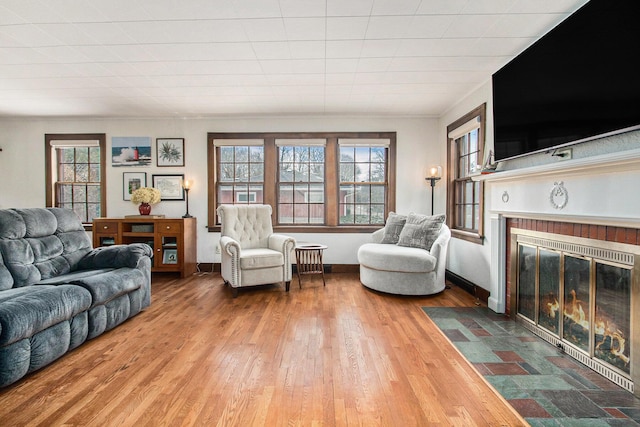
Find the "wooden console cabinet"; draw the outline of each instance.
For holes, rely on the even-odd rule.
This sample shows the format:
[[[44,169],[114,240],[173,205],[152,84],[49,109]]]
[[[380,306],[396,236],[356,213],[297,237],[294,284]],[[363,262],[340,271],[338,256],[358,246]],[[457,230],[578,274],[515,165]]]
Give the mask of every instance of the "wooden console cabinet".
[[[149,216],[151,217],[113,218],[95,218],[93,222],[93,246],[97,247],[118,244],[145,243],[152,247],[154,252],[152,272],[179,272],[183,278],[197,272],[196,218],[164,218]]]

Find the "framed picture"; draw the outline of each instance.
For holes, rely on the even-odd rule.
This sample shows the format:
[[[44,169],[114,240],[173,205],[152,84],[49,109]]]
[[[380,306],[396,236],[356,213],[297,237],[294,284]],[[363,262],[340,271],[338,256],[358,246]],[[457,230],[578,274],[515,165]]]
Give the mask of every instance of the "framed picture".
[[[145,172],[123,172],[123,200],[130,201],[132,192],[138,189],[147,185]]]
[[[163,255],[163,264],[177,264],[178,262],[178,258],[177,249],[165,249]]]
[[[112,166],[116,167],[123,166],[150,166],[152,161],[151,152],[151,137],[112,137]]]
[[[170,200],[184,200],[184,190],[183,188],[184,174],[162,175],[156,175],[152,175],[153,187],[161,191],[161,200],[165,201]]]
[[[162,167],[167,167],[184,166],[184,138],[157,138],[156,141],[157,166]]]

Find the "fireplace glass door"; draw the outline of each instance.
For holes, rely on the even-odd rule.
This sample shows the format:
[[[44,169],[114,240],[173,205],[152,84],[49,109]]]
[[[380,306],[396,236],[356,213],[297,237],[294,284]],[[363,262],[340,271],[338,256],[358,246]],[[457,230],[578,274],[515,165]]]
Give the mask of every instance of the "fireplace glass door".
[[[564,297],[563,338],[585,352],[589,352],[590,326],[590,280],[591,262],[589,259],[565,255],[564,260]]]

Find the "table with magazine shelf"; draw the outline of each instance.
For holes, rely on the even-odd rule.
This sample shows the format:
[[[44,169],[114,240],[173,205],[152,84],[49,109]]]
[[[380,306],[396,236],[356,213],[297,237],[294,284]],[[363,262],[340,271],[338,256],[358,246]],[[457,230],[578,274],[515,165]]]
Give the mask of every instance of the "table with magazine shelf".
[[[152,272],[179,272],[183,278],[196,272],[197,261],[196,244],[196,218],[167,218],[163,216],[149,215],[120,218],[95,218],[93,224],[93,247],[105,246],[117,244],[145,243],[152,247],[154,254],[152,265]]]
[[[301,275],[318,274],[322,275],[323,286],[326,286],[323,261],[323,251],[328,248],[326,245],[314,243],[300,242],[295,245],[296,265],[297,275],[299,283],[299,287],[301,288]]]

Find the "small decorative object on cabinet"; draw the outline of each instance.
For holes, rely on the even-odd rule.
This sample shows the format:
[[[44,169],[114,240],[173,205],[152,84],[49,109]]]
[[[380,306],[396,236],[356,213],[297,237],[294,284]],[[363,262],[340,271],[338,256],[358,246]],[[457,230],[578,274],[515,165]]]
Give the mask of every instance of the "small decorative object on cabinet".
[[[141,243],[149,244],[154,250],[152,272],[179,272],[183,278],[196,272],[197,255],[196,242],[196,218],[157,218],[150,217],[114,218],[96,218],[93,222],[93,247],[106,246],[116,244]]]

